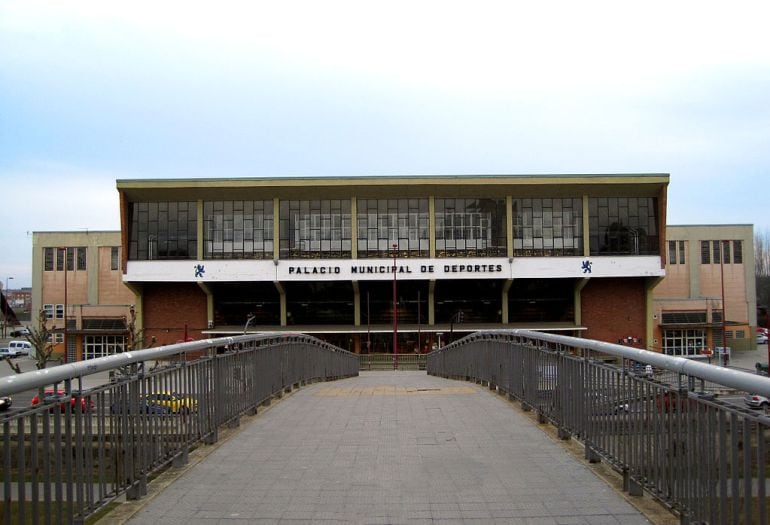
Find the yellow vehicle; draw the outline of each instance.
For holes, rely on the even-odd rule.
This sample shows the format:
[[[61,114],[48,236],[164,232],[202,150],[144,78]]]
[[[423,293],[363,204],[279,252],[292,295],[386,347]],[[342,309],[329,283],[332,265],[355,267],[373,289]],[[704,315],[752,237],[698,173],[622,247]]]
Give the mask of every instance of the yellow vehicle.
[[[160,408],[163,412],[180,413],[188,413],[197,410],[197,402],[195,399],[174,393],[164,391],[162,392],[154,392],[146,395],[144,398],[146,405],[151,408]]]

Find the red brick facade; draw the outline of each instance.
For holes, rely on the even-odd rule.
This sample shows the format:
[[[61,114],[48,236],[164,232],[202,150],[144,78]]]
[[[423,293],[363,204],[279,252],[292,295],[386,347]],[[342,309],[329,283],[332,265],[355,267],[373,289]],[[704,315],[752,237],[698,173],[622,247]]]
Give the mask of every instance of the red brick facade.
[[[149,283],[144,285],[143,296],[145,340],[149,341],[152,336],[156,338],[155,346],[171,344],[184,339],[184,328],[186,324],[188,337],[195,339],[203,338],[202,331],[206,329],[207,323],[207,302],[205,293],[195,284],[175,283]]]
[[[590,281],[582,291],[581,296],[582,325],[589,328],[582,334],[584,338],[616,343],[621,339],[630,337],[638,339],[640,343],[628,345],[638,348],[645,348],[647,343],[644,339],[646,332],[646,309],[645,282],[644,278],[595,278]]]

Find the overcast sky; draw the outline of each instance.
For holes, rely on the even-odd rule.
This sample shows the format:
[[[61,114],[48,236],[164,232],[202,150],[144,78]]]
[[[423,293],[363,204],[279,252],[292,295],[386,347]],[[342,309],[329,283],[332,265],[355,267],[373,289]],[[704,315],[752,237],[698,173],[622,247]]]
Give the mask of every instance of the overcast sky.
[[[603,2],[367,1],[251,2],[135,1],[131,2],[2,0],[0,7],[0,281],[12,276],[11,288],[31,285],[31,231],[120,229],[115,179],[150,178],[447,174],[670,173],[668,224],[753,224],[762,231],[770,227],[770,8],[766,2]]]

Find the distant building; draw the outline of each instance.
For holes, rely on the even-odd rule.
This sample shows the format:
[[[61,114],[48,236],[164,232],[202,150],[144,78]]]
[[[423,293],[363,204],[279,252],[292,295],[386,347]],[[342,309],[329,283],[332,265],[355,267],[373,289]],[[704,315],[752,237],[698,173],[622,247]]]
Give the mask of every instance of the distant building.
[[[57,346],[55,353],[63,355],[67,361],[87,359],[122,352],[127,344],[127,319],[130,307],[135,301],[134,295],[122,281],[121,260],[121,235],[119,231],[91,231],[87,232],[33,232],[32,313],[30,324],[36,325],[40,309],[44,310],[56,329],[53,340]],[[66,355],[64,346],[66,337]]]
[[[666,229],[666,276],[654,289],[655,304],[654,311],[655,331],[654,348],[667,354],[691,357],[705,356],[711,351],[727,346],[733,350],[755,348],[756,316],[756,292],[752,225],[669,225]],[[726,338],[726,346],[723,339],[723,330]]]

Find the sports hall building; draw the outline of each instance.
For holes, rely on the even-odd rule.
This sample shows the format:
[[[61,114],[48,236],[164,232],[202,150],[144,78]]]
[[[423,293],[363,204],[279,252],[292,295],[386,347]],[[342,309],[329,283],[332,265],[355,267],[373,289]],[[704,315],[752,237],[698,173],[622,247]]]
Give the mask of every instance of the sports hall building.
[[[653,289],[664,276],[667,174],[582,175],[430,176],[135,180],[119,180],[123,282],[136,294],[138,318],[147,338],[155,336],[159,345],[184,339],[253,332],[294,331],[312,334],[355,352],[392,352],[395,331],[399,352],[426,352],[434,346],[479,329],[531,328],[614,342],[622,340],[639,347],[654,347]]]

